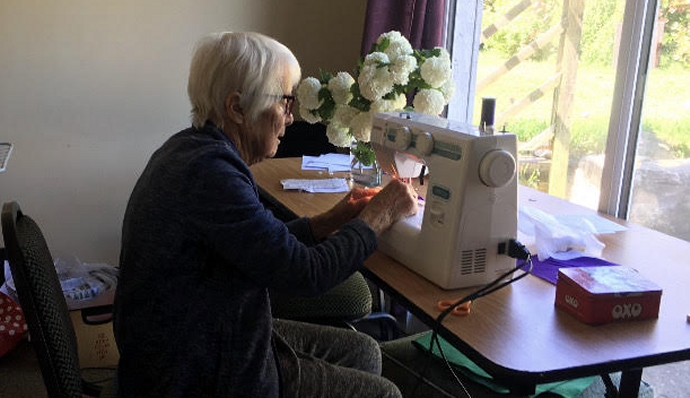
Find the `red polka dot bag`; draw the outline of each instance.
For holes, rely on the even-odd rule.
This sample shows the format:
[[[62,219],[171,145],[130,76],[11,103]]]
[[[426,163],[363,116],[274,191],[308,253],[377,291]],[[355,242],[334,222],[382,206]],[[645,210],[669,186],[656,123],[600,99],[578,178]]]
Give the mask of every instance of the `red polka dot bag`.
[[[14,348],[25,336],[28,330],[28,327],[22,310],[18,303],[4,293],[0,292],[0,357],[2,357]]]

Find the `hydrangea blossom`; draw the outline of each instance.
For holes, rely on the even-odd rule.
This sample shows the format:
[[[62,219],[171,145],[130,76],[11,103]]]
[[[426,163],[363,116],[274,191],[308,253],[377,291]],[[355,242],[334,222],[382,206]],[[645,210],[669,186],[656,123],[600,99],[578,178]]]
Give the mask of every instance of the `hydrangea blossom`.
[[[334,113],[332,120],[333,123],[336,123],[342,126],[349,126],[352,120],[356,116],[360,113],[357,109],[347,105],[336,105]]]
[[[390,31],[379,36],[371,52],[362,59],[354,79],[348,72],[339,72],[335,76],[322,71],[319,79],[310,76],[302,81],[297,90],[297,95],[300,105],[300,114],[305,121],[312,123],[322,121],[327,124],[327,135],[330,142],[337,146],[349,147],[353,140],[367,143],[370,139],[373,116],[377,113],[407,109],[422,113],[439,115],[454,93],[454,88],[451,73],[451,61],[449,52],[440,47],[424,50],[414,50],[407,39],[400,32]],[[414,95],[412,106],[408,106],[407,100],[409,95]]]
[[[323,102],[318,98],[318,94],[321,89],[322,85],[320,81],[313,77],[307,77],[300,83],[297,89],[297,97],[299,98],[300,106],[306,109],[312,110],[320,107]]]
[[[400,94],[395,96],[395,98],[390,100],[386,99],[381,99],[372,103],[370,107],[370,111],[372,114],[379,113],[395,111],[404,109],[407,103],[407,99],[404,94]]]
[[[431,86],[435,88],[441,87],[445,82],[451,78],[450,59],[447,55],[447,51],[443,50],[442,49],[441,56],[428,58],[424,62],[420,67],[420,73],[423,80],[425,81]],[[446,55],[444,56],[444,51]]]
[[[351,87],[355,82],[354,78],[347,72],[339,72],[336,76],[330,79],[328,83],[328,89],[331,91],[333,99],[336,105],[343,105],[347,104],[352,100],[353,96],[351,91]]]
[[[373,119],[373,114],[370,112],[362,112],[353,118],[350,125],[351,134],[356,140],[364,142],[369,142],[370,140],[371,131]]]
[[[447,104],[451,100],[454,94],[455,89],[455,85],[452,79],[450,77],[440,88],[441,93],[443,94],[444,100]]]
[[[371,101],[376,101],[392,91],[394,85],[392,72],[385,66],[389,64],[389,58],[385,53],[379,52],[375,52],[366,56],[358,80],[360,91],[363,97]]]
[[[408,55],[397,57],[391,66],[390,65],[390,70],[394,84],[399,85],[407,85],[409,81],[409,77],[412,72],[417,68],[417,61],[415,57]]]
[[[445,105],[445,101],[443,95],[439,90],[433,89],[422,89],[414,96],[413,104],[415,111],[428,114],[437,115],[442,112]]]
[[[319,122],[323,120],[322,119],[318,112],[312,112],[312,110],[308,109],[304,106],[300,104],[299,110],[300,116],[307,122],[311,124],[314,124]]]
[[[350,128],[347,126],[343,126],[337,123],[328,123],[326,130],[326,135],[329,140],[329,142],[336,146],[341,147],[349,147],[352,142],[352,139],[349,132]]]
[[[411,45],[407,39],[398,31],[391,31],[381,35],[377,40],[377,44],[380,46],[387,40],[389,44],[387,48],[384,51],[392,62],[395,62],[399,57],[406,56],[413,54],[413,50]]]

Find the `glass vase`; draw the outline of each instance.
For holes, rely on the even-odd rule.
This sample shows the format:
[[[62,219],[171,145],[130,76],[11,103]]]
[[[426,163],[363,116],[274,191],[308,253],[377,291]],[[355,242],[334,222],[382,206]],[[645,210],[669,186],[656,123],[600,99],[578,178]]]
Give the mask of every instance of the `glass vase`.
[[[351,157],[350,172],[352,180],[357,183],[369,187],[375,187],[381,185],[382,170],[380,166],[373,155],[373,151],[369,145],[354,142],[351,147]],[[366,148],[364,152],[372,151],[368,158],[370,161],[373,156],[373,161],[370,165],[366,165],[365,162],[360,160],[357,156],[363,153],[362,146]],[[357,145],[360,145],[360,150],[357,150]]]

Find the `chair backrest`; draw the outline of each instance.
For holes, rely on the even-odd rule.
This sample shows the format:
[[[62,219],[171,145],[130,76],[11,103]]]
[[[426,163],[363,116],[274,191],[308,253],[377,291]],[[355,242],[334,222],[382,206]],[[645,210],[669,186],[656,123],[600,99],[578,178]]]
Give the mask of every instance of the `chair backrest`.
[[[304,121],[296,121],[286,127],[284,136],[280,140],[280,144],[274,157],[276,158],[291,157],[300,157],[304,155],[315,156],[323,154],[337,152],[338,148],[331,144],[326,134],[326,125],[321,123],[311,124]]]
[[[54,266],[52,257],[40,228],[30,217],[24,215],[16,201],[3,204],[1,219],[3,235],[10,267],[21,307],[24,312],[30,334],[38,359],[43,379],[50,397],[82,397],[82,380],[79,362],[76,336],[70,319],[69,312]]]

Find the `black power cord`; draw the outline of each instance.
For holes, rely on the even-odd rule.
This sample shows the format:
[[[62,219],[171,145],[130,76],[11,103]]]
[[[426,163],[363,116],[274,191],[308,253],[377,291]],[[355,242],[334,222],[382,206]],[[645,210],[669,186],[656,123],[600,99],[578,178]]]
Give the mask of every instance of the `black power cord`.
[[[461,386],[467,397],[471,398],[471,396],[447,359],[438,339],[438,331],[443,321],[455,308],[466,303],[488,295],[505,287],[527,276],[532,271],[532,263],[530,251],[516,239],[512,239],[507,242],[499,244],[498,253],[507,255],[522,261],[522,262],[474,292],[460,299],[439,314],[435,321],[429,347],[427,351],[427,357],[418,378],[418,382],[412,392],[413,397],[421,381],[424,380],[430,359],[433,358],[433,347],[436,346],[444,362],[458,384]],[[521,269],[524,272],[510,279],[504,280]]]

